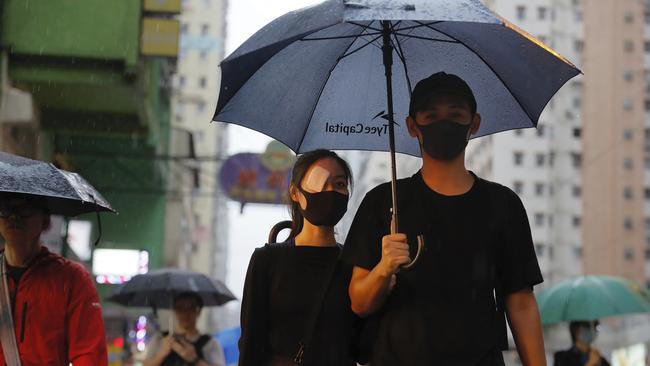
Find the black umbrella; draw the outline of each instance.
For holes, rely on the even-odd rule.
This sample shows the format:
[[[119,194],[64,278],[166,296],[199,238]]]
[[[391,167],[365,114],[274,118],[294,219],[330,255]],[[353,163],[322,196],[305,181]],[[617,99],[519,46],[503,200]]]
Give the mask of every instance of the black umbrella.
[[[221,281],[212,280],[203,274],[185,270],[169,268],[164,268],[135,276],[129,281],[116,290],[107,300],[131,307],[149,307],[167,309],[171,309],[173,305],[173,298],[178,294],[190,292],[195,293],[201,297],[204,306],[220,306],[236,298],[231,292]]]
[[[109,211],[116,212],[94,187],[78,174],[59,169],[50,163],[29,159],[6,153],[0,151],[0,193],[16,193],[44,197],[50,213],[65,216],[75,216],[83,213]]]

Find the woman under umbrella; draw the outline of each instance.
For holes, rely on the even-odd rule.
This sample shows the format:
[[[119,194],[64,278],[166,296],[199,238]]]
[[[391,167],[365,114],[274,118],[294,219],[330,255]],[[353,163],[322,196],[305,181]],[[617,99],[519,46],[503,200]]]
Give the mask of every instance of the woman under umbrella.
[[[347,366],[356,364],[352,348],[353,331],[357,318],[351,311],[348,287],[351,274],[351,267],[339,260],[340,248],[335,239],[334,227],[346,212],[350,185],[352,178],[350,169],[345,161],[329,150],[317,150],[300,155],[294,166],[289,191],[291,202],[292,227],[288,242],[268,245],[255,250],[249,264],[242,301],[240,351],[239,366],[276,366],[301,364],[313,366]]]

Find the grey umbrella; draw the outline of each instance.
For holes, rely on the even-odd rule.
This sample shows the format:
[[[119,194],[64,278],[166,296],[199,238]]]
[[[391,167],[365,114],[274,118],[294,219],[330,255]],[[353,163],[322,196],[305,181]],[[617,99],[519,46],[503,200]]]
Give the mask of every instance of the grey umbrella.
[[[417,81],[439,71],[456,74],[468,82],[475,94],[482,123],[476,137],[506,130],[536,126],[543,108],[560,87],[580,71],[563,57],[489,10],[478,0],[329,0],[318,5],[291,12],[275,20],[257,32],[222,62],[221,89],[213,120],[237,124],[262,132],[282,142],[298,153],[318,148],[390,151],[393,189],[393,232],[397,231],[395,151],[419,156],[418,143],[409,136],[401,120],[407,115],[411,90]]]
[[[213,280],[200,273],[172,268],[165,268],[134,276],[134,277],[115,291],[108,300],[127,306],[136,307],[150,307],[166,309],[171,309],[173,304],[173,298],[180,293],[192,292],[200,296],[205,306],[213,306],[222,305],[229,301],[234,300],[235,296],[221,281]]]
[[[67,216],[75,216],[83,213],[107,211],[116,212],[111,206],[101,195],[97,190],[78,174],[59,169],[50,163],[29,159],[6,153],[0,151],[0,193],[17,193],[45,197],[50,213]]]

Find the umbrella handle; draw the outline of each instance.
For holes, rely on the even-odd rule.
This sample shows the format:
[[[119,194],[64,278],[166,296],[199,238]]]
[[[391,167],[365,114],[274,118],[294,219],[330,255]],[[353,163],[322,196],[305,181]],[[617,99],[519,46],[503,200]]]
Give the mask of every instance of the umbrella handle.
[[[401,270],[409,270],[413,268],[419,259],[421,253],[423,249],[425,244],[424,241],[424,236],[421,234],[417,236],[418,248],[415,257],[411,259],[409,263],[402,266],[401,265]]]
[[[413,268],[419,259],[421,253],[425,245],[424,236],[421,234],[417,236],[417,240],[418,246],[416,254],[414,258],[412,258],[410,262],[400,267],[401,270],[409,270]],[[396,216],[393,210],[391,214],[391,234],[394,234],[398,232],[397,223],[397,214]]]

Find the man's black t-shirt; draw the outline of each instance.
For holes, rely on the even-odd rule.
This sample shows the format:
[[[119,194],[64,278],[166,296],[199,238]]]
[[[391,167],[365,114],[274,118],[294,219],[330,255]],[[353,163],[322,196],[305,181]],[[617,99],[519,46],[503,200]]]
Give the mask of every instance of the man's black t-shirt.
[[[533,286],[543,281],[535,253],[526,212],[518,196],[508,188],[476,177],[472,188],[466,193],[455,196],[445,196],[430,190],[418,172],[413,177],[398,180],[398,196],[399,232],[406,233],[413,254],[418,233],[425,236],[425,249],[413,270],[399,272],[397,283],[379,313],[379,330],[372,350],[371,361],[372,366],[430,364],[453,365],[491,365],[501,349],[507,348],[502,297],[519,290]],[[390,223],[391,192],[389,184],[382,184],[368,193],[361,204],[345,242],[343,258],[352,264],[370,270],[381,260],[381,238],[389,233]]]

